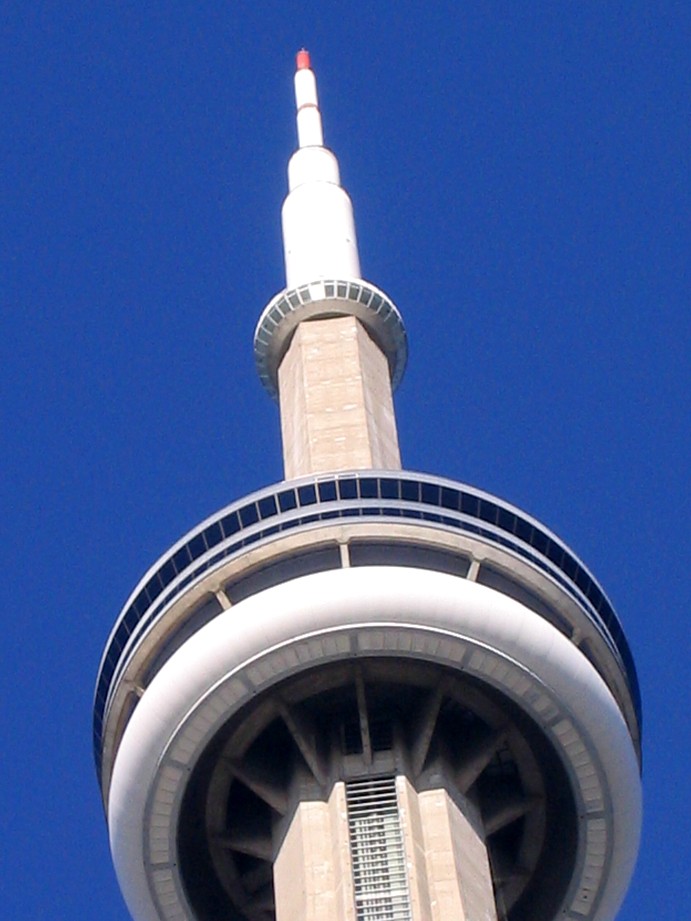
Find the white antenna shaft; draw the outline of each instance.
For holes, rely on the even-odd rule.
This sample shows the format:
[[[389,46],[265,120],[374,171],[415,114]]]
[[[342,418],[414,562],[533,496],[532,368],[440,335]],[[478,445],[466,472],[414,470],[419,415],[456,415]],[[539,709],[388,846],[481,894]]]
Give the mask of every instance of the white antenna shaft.
[[[298,53],[295,86],[297,112],[298,150],[293,154],[288,167],[289,193],[283,205],[282,218],[287,288],[324,278],[359,278],[361,274],[352,206],[349,196],[341,186],[338,163],[334,154],[323,145],[323,133],[315,77],[310,65],[309,53],[303,50]]]

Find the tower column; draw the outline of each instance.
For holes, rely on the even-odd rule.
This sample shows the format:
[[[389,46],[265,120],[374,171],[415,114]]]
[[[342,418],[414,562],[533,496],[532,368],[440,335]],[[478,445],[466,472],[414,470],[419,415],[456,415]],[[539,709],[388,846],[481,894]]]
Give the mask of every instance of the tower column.
[[[340,782],[334,785],[327,800],[314,796],[300,799],[296,804],[288,825],[282,832],[273,866],[276,921],[356,921],[352,871],[349,846],[344,784]]]
[[[298,326],[279,369],[278,376],[285,475],[287,479],[314,473],[361,468],[396,469],[401,467],[388,361],[358,320],[351,315],[303,322]]]
[[[452,918],[458,921],[496,921],[497,917],[491,873],[483,826],[478,812],[469,801],[457,793],[453,795],[443,787],[423,791],[416,797],[415,804],[419,812],[425,852],[425,858],[431,910],[430,921],[447,921]]]
[[[279,824],[273,869],[276,921],[376,921],[391,918],[400,921],[497,921],[495,899],[483,826],[478,810],[448,783],[441,782],[419,792],[404,774],[394,776],[364,777],[355,782],[341,781],[334,783],[327,798],[316,789],[302,792],[288,818]]]

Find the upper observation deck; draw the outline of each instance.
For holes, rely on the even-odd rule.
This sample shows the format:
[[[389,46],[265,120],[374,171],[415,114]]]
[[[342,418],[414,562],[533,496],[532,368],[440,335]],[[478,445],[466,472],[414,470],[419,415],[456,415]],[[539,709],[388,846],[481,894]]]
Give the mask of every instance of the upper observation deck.
[[[94,708],[94,749],[100,774],[104,746],[116,744],[137,701],[132,688],[146,686],[161,665],[193,632],[228,606],[275,583],[309,573],[343,566],[394,565],[440,570],[476,581],[519,600],[548,621],[579,646],[609,686],[623,712],[639,752],[641,711],[638,683],[632,656],[619,620],[602,588],[587,568],[559,538],[534,519],[508,503],[478,489],[443,478],[406,471],[364,470],[306,477],[269,486],[227,506],[189,532],[150,568],[128,599],[110,635],[99,669]]]

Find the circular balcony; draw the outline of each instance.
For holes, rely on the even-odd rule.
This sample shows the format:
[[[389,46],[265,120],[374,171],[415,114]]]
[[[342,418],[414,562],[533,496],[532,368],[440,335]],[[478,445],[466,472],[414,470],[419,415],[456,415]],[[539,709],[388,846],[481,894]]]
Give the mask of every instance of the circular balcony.
[[[478,563],[474,578],[527,604],[576,641],[607,683],[623,711],[636,746],[640,752],[640,700],[634,662],[619,621],[606,595],[589,571],[555,535],[516,508],[477,489],[445,479],[407,472],[362,471],[283,482],[259,491],[221,510],[191,531],[151,567],[127,601],[111,633],[99,668],[94,707],[94,751],[100,777],[106,722],[110,727],[107,749],[113,753],[142,685],[153,676],[156,668],[193,629],[223,610],[210,586],[225,587],[234,601],[276,580],[343,565],[340,546],[351,541],[350,565],[376,563],[427,566],[467,576],[473,560]]]
[[[318,279],[313,282],[279,293],[267,306],[261,315],[255,331],[254,344],[255,363],[262,383],[273,399],[278,397],[278,369],[298,324],[306,320],[342,316],[354,316],[360,321],[386,357],[389,364],[392,391],[400,384],[406,365],[408,350],[406,333],[400,313],[388,296],[372,284],[361,279]]]

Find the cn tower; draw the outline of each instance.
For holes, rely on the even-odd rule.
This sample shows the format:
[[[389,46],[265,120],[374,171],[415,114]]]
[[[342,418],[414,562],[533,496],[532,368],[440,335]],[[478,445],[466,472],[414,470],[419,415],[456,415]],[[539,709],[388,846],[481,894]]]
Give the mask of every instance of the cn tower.
[[[337,158],[324,144],[315,78],[307,51],[299,52],[295,78],[298,148],[288,163],[289,189],[282,212],[287,287],[269,301],[257,323],[254,346],[258,376],[280,409],[285,479],[222,508],[183,537],[148,570],[125,603],[107,642],[99,670],[94,708],[95,755],[116,872],[132,918],[145,921],[614,921],[636,859],[641,821],[640,702],[635,667],[620,621],[595,577],[559,537],[508,502],[456,481],[402,469],[392,395],[407,366],[407,339],[402,317],[389,295],[362,277],[351,201],[341,183]]]

